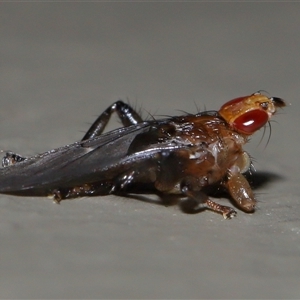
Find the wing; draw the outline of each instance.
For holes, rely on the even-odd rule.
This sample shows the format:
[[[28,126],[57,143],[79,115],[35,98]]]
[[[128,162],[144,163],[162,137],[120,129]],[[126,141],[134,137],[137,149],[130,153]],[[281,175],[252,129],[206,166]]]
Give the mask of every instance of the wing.
[[[93,139],[75,143],[28,158],[11,166],[5,167],[0,169],[0,193],[14,193],[19,191],[32,190],[42,190],[67,186],[79,185],[91,180],[105,178],[105,172],[111,168],[111,166],[116,166],[125,159],[130,145],[137,135],[148,131],[151,126],[151,121],[135,125],[118,129],[107,133]]]
[[[46,152],[26,159],[11,166],[5,167],[0,169],[0,193],[42,196],[46,194],[53,189],[71,187],[100,181],[113,179],[127,171],[134,168],[142,170],[156,166],[158,155],[166,151],[173,151],[187,147],[187,143],[179,144],[181,143],[174,144],[174,142],[169,136],[164,127],[168,120],[161,120],[159,121],[149,121],[118,129],[89,140],[79,142]]]

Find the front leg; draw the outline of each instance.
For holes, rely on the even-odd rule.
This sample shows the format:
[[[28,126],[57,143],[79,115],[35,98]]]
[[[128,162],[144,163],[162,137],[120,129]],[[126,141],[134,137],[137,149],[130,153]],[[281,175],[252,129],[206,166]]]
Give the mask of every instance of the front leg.
[[[254,212],[256,203],[256,201],[251,188],[248,182],[242,174],[238,173],[236,174],[229,174],[227,181],[224,184],[230,194],[232,198],[239,207],[244,211],[249,213]]]
[[[125,127],[139,123],[143,121],[141,117],[139,115],[132,107],[120,100],[114,103],[105,110],[96,120],[92,125],[85,135],[82,139],[82,141],[85,140],[93,138],[97,136],[101,135],[110,119],[111,115],[116,111],[122,123]]]

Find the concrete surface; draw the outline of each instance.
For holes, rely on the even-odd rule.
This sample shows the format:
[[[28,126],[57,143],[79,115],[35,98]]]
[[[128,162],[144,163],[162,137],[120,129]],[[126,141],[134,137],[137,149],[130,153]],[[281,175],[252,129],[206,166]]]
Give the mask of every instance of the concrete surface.
[[[300,3],[18,3],[0,3],[0,55],[1,59],[0,86],[0,148],[30,155],[79,140],[89,125],[109,104],[118,99],[127,99],[137,107],[142,107],[144,113],[176,115],[179,110],[195,112],[198,108],[217,109],[227,100],[263,89],[272,95],[284,98],[292,105],[281,111],[274,119],[271,139],[266,148],[268,131],[260,144],[261,132],[257,134],[246,147],[256,161],[258,187],[255,191],[260,202],[256,213],[250,216],[239,211],[236,218],[229,221],[216,214],[206,212],[192,215],[183,213],[177,206],[166,207],[122,197],[86,198],[55,205],[48,198],[26,198],[0,195],[0,298],[254,298],[273,298],[284,299],[300,297],[300,257],[299,145]],[[111,126],[119,126],[115,119]]]

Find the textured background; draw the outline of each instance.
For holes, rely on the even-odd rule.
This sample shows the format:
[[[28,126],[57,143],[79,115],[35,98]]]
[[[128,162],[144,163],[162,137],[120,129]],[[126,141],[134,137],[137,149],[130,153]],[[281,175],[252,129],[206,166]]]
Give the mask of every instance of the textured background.
[[[193,215],[185,214],[176,206],[167,207],[115,196],[68,201],[56,206],[48,198],[26,198],[0,195],[0,298],[286,298],[299,298],[300,260],[299,141],[300,3],[75,3],[0,3],[0,127],[0,149],[13,151],[26,155],[38,153],[79,140],[92,121],[112,102],[120,98],[143,108],[145,114],[178,114],[177,109],[195,113],[196,108],[218,109],[225,101],[263,89],[275,96],[281,97],[291,104],[274,118],[271,140],[266,148],[267,134],[259,144],[262,132],[258,133],[246,147],[255,159],[255,165],[263,181],[256,193],[259,200],[258,208],[255,214],[249,215],[239,212],[235,219],[227,221],[219,215],[208,212]]]

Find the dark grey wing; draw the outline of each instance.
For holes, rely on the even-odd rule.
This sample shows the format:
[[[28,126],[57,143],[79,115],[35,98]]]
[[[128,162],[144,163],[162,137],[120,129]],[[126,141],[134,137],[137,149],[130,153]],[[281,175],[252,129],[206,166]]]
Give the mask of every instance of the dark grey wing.
[[[135,125],[118,129],[107,133],[93,139],[75,143],[70,145],[46,152],[42,154],[28,158],[11,166],[5,167],[0,169],[0,193],[8,193],[15,194],[26,190],[30,196],[32,190],[33,195],[45,194],[45,190],[60,187],[67,187],[80,185],[86,182],[101,180],[106,178],[106,172],[113,166],[117,166],[120,162],[124,160],[128,152],[128,149],[134,139],[137,135],[148,131],[151,126],[151,121]]]

